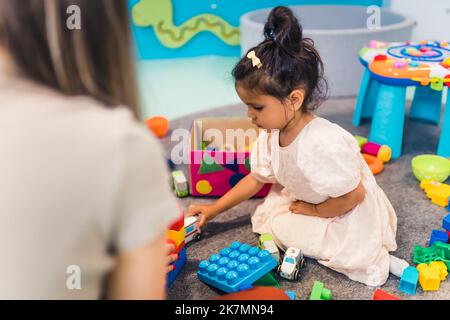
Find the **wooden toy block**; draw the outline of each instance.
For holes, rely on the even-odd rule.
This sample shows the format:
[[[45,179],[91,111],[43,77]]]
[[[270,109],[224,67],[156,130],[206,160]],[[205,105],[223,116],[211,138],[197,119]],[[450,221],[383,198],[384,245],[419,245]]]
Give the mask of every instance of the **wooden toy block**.
[[[443,261],[434,261],[429,264],[430,268],[436,270],[440,277],[441,282],[442,281],[445,281],[448,274],[448,272],[447,267]]]
[[[424,291],[435,291],[439,290],[440,284],[440,277],[437,271],[426,264],[422,263],[417,266],[417,270],[419,271],[419,282],[421,286]]]

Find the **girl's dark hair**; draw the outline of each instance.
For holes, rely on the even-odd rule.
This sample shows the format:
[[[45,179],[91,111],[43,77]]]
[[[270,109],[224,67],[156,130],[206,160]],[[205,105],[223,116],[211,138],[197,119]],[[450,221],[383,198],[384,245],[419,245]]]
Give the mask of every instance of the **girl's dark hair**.
[[[135,115],[139,115],[138,96],[136,90],[136,81],[133,48],[127,0],[34,0],[20,1],[0,0],[0,46],[6,49],[24,75],[35,81],[58,90],[67,95],[88,95],[110,107],[120,105],[128,106]],[[68,26],[70,8],[79,9],[81,21],[81,29],[70,30]]]
[[[324,77],[324,66],[319,54],[315,48],[312,39],[303,38],[303,29],[291,9],[283,6],[278,6],[271,11],[264,28],[265,40],[247,52],[255,51],[256,56],[262,61],[262,68],[254,67],[251,59],[247,58],[247,53],[236,65],[232,73],[237,83],[250,90],[273,96],[282,101],[287,98],[294,89],[305,89],[305,98],[301,110],[305,112],[315,110],[326,97],[327,83]]]

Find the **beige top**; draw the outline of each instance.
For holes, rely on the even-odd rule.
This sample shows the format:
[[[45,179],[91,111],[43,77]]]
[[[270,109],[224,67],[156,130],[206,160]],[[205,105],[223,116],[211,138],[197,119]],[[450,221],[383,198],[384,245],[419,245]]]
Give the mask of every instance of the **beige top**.
[[[168,173],[160,145],[143,126],[139,125],[126,108],[107,109],[88,97],[68,97],[24,79],[12,71],[7,61],[0,56],[0,239],[1,264],[0,299],[99,299],[103,278],[114,266],[114,257],[107,253],[112,246],[120,251],[134,248],[152,241],[158,236],[163,234],[170,221],[179,216],[175,199],[170,190]],[[69,290],[66,283],[79,267],[81,272],[81,290]]]

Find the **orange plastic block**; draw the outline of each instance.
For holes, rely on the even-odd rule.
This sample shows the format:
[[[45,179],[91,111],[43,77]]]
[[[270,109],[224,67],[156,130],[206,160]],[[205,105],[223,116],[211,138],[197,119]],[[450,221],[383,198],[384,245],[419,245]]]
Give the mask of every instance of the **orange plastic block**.
[[[439,290],[440,284],[441,279],[438,272],[435,268],[432,268],[423,262],[416,267],[419,272],[419,282],[421,286],[424,291],[435,291]]]
[[[166,136],[169,130],[169,121],[166,117],[162,116],[153,116],[146,120],[145,122],[147,126],[158,138],[162,138]]]
[[[429,264],[430,268],[435,269],[439,276],[440,276],[440,280],[443,281],[445,281],[448,274],[448,272],[447,267],[443,261],[434,261]]]
[[[185,230],[184,225],[180,231],[167,230],[167,238],[172,240],[175,242],[176,246],[176,248],[179,248],[184,241],[185,239]]]

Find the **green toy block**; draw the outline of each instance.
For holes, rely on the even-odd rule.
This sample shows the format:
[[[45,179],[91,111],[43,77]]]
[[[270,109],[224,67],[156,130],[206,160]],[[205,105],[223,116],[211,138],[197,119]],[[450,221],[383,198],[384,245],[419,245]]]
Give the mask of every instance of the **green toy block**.
[[[310,300],[331,300],[332,298],[332,294],[330,290],[324,287],[324,284],[318,281],[315,281],[312,290],[309,301]]]
[[[269,286],[273,287],[280,288],[280,285],[278,281],[275,277],[272,271],[271,271],[253,283],[253,286]]]
[[[424,263],[428,264],[433,261],[443,261],[450,270],[450,244],[448,244],[437,241],[432,246],[427,248],[416,245],[414,247],[413,262],[417,264]]]
[[[361,149],[364,144],[368,142],[368,139],[364,137],[356,135],[354,137],[357,141],[360,148]]]
[[[198,173],[199,175],[203,174],[207,174],[211,173],[220,172],[224,170],[224,168],[215,162],[208,154],[204,154],[203,160],[199,170]]]

